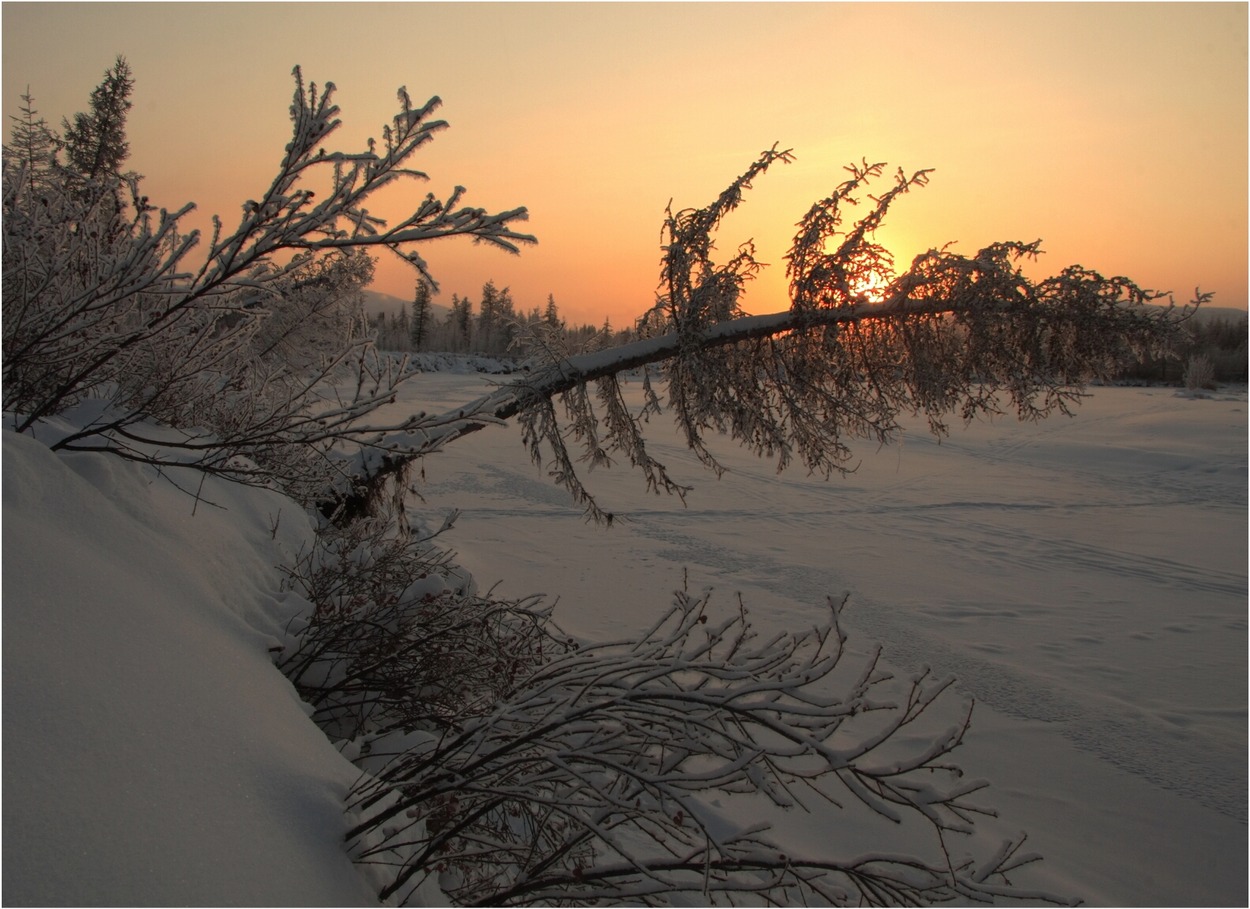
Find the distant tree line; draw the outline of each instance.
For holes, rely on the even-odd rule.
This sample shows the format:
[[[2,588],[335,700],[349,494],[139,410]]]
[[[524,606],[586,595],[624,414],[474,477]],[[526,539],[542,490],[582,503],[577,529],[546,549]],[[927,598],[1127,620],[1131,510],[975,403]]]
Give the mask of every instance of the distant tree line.
[[[608,318],[598,327],[590,324],[570,325],[561,315],[553,295],[549,294],[545,306],[519,311],[508,287],[500,289],[490,279],[482,286],[480,301],[453,292],[449,310],[435,309],[429,283],[418,279],[411,304],[405,303],[397,314],[380,312],[369,321],[378,347],[388,351],[473,353],[487,356],[524,358],[548,350],[583,350],[596,346],[611,346],[636,340],[632,329],[614,330]]]
[[[1247,317],[1214,316],[1191,319],[1181,327],[1171,349],[1138,357],[1125,365],[1120,378],[1131,381],[1196,384],[1201,385],[1208,383],[1194,380],[1195,373],[1205,372],[1209,382],[1247,382],[1248,376],[1247,341],[1250,328]]]
[[[507,286],[499,290],[491,280],[484,283],[479,301],[452,293],[450,309],[434,308],[429,282],[418,280],[412,303],[403,305],[398,313],[379,312],[367,321],[379,349],[390,351],[469,353],[495,357],[523,359],[547,351],[581,351],[602,346],[614,346],[638,340],[635,328],[614,329],[607,318],[599,328],[590,324],[570,325],[561,316],[553,295],[549,294],[545,306],[519,311]],[[1248,382],[1248,317],[1198,316],[1180,325],[1169,349],[1126,356],[1114,379],[1120,381],[1204,386],[1216,382]],[[957,334],[961,331],[952,323],[951,330]]]
[[[542,352],[541,345],[550,343],[553,335],[558,336],[560,350],[582,350],[596,346],[614,346],[638,339],[633,327],[615,331],[607,318],[599,328],[590,324],[570,325],[561,317],[554,296],[549,294],[545,306],[519,311],[507,287],[498,290],[492,280],[482,286],[480,301],[452,293],[450,310],[434,309],[428,282],[418,281],[412,304],[405,304],[398,313],[379,312],[367,322],[379,348],[387,351],[473,353],[487,356],[525,358]],[[1194,376],[1202,374],[1208,382],[1247,382],[1250,378],[1248,367],[1248,343],[1250,324],[1246,316],[1213,316],[1193,318],[1181,325],[1170,349],[1127,358],[1115,378],[1121,381],[1172,384],[1194,384]]]

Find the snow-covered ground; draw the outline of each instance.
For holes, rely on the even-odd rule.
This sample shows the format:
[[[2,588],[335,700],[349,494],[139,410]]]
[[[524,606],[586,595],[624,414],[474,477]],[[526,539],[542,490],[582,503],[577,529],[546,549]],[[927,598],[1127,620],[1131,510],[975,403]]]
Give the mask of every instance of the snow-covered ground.
[[[288,498],[208,480],[200,504],[133,464],[102,454],[53,455],[42,442],[4,430],[3,435],[3,894],[4,905],[369,905],[377,902],[341,846],[347,827],[341,801],[357,774],[307,717],[292,687],[276,669],[269,655],[296,603],[279,590],[281,575],[274,569],[309,539],[310,524]]]
[[[515,429],[491,428],[425,461],[424,507],[436,516],[454,507],[464,511],[454,532],[443,538],[484,587],[500,581],[500,592],[558,594],[557,622],[582,638],[616,638],[647,627],[688,572],[691,588],[715,587],[730,607],[739,591],[759,626],[805,627],[821,619],[827,594],[853,593],[844,617],[854,643],[882,642],[889,663],[954,675],[978,704],[961,762],[973,775],[990,778],[1003,820],[1030,833],[1030,845],[1048,858],[1038,871],[1047,887],[1097,905],[1239,905],[1247,902],[1247,399],[1244,389],[1195,399],[1167,388],[1096,388],[1074,416],[1030,424],[1008,418],[959,426],[940,445],[918,425],[900,444],[879,450],[866,443],[857,472],[828,482],[794,470],[782,473],[727,444],[720,451],[732,472],[718,480],[695,465],[667,424],[653,422],[654,456],[696,487],[687,504],[650,495],[626,466],[589,476],[602,506],[619,516],[611,529],[595,529],[529,461]],[[491,380],[430,373],[409,391],[425,407],[462,402]],[[805,819],[814,838],[838,817]]]
[[[486,589],[560,596],[557,621],[587,639],[618,638],[649,626],[688,571],[691,588],[713,586],[731,609],[739,591],[759,626],[804,627],[824,618],[826,594],[853,593],[844,617],[855,646],[881,640],[889,663],[954,674],[978,704],[969,741],[956,754],[970,774],[994,781],[992,802],[1047,860],[1029,882],[1100,905],[1244,905],[1247,901],[1247,397],[1244,390],[1193,400],[1168,389],[1099,388],[1071,420],[1060,417],[1034,426],[1007,419],[957,429],[941,446],[919,430],[880,452],[864,445],[858,473],[829,481],[784,473],[726,446],[730,474],[718,481],[692,464],[666,423],[653,424],[654,454],[697,487],[687,504],[650,496],[625,468],[591,474],[591,486],[619,519],[610,530],[594,528],[528,460],[515,428],[487,429],[426,460],[419,513],[435,524],[453,507],[464,512],[445,540]],[[4,903],[11,904],[368,904],[372,893],[342,851],[341,797],[355,773],[311,724],[267,654],[297,603],[279,590],[279,565],[308,541],[308,521],[278,495],[208,482],[199,505],[134,465],[101,455],[54,456],[39,442],[3,432]],[[489,385],[487,376],[433,373],[416,377],[398,408],[408,412],[464,403]],[[818,844],[847,835],[832,812],[789,818],[787,835]]]

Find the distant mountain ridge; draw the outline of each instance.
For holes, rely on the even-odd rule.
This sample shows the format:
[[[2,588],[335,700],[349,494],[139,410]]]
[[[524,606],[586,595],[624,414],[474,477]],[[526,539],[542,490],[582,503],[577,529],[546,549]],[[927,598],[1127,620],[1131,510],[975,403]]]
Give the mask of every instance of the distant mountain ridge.
[[[1201,306],[1194,318],[1204,321],[1219,319],[1227,319],[1233,321],[1247,318],[1248,314],[1247,310],[1230,307]]]
[[[411,314],[411,300],[374,290],[367,289],[363,292],[365,297],[365,312],[368,317],[373,318],[380,312],[384,312],[388,315],[398,315],[404,306],[408,306]],[[451,308],[435,303],[431,303],[431,312],[437,319],[445,319]]]

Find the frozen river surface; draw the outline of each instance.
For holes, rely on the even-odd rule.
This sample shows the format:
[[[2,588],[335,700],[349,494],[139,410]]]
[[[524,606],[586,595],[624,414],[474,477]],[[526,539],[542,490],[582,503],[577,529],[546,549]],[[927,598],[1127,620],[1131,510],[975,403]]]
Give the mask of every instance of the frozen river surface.
[[[795,469],[783,473],[726,443],[719,449],[731,471],[718,481],[688,456],[668,423],[652,421],[652,454],[695,488],[686,502],[651,495],[626,465],[586,476],[601,505],[619,517],[611,529],[595,528],[527,456],[516,427],[490,428],[425,461],[419,513],[432,522],[454,507],[463,514],[445,541],[485,587],[516,595],[540,592],[559,598],[556,619],[568,632],[590,640],[618,639],[649,627],[688,573],[691,588],[713,587],[729,609],[739,593],[759,627],[808,627],[825,615],[827,596],[851,592],[844,620],[854,645],[883,644],[886,661],[906,671],[925,666],[954,677],[977,704],[970,741],[958,753],[965,769],[994,783],[994,803],[1047,859],[1039,873],[1047,886],[1097,905],[1245,905],[1247,900],[1247,406],[1244,390],[1193,399],[1169,389],[1097,388],[1073,417],[1026,425],[1007,418],[958,427],[940,445],[919,426],[888,449],[860,443],[858,470],[826,482]],[[415,379],[400,406],[409,412],[465,403],[484,389],[483,377],[433,373]],[[817,817],[806,822],[809,836],[823,836]]]

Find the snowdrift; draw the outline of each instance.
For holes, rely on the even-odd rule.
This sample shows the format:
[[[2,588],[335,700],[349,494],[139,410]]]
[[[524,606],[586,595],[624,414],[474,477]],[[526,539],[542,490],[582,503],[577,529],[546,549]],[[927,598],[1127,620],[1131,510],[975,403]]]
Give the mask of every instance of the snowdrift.
[[[270,654],[285,620],[301,605],[277,590],[281,575],[274,569],[308,541],[312,528],[296,504],[275,493],[206,480],[199,503],[146,469],[103,454],[53,455],[42,442],[3,432],[3,902],[10,905],[377,905],[343,848],[343,795],[357,774],[312,723]]]

